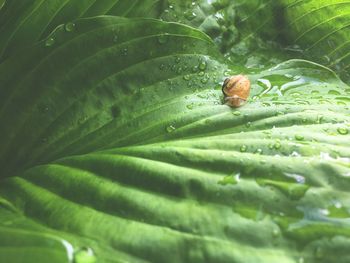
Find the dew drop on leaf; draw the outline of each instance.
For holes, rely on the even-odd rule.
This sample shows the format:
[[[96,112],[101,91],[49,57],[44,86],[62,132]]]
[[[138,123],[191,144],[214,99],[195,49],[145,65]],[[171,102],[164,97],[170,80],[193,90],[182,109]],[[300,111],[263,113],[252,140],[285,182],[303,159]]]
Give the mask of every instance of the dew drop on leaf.
[[[275,150],[276,149],[280,149],[281,147],[282,146],[280,141],[276,141],[274,145]]]
[[[187,108],[191,110],[194,108],[194,104],[192,103],[185,106],[187,107]]]
[[[53,45],[55,43],[55,39],[51,37],[49,38],[45,41],[45,46],[49,47]]]
[[[263,152],[263,150],[259,148],[254,152],[257,154],[261,155]]]
[[[67,23],[65,26],[65,30],[68,32],[73,32],[75,29],[75,24],[71,22]]]
[[[166,127],[166,131],[169,133],[170,133],[176,130],[176,127],[172,125],[170,125]]]
[[[246,145],[242,145],[240,148],[241,153],[242,152],[246,152],[247,150],[247,146]]]
[[[74,263],[93,263],[97,262],[96,256],[95,256],[93,251],[91,248],[85,247],[83,247],[79,249],[74,253]]]
[[[238,183],[240,179],[240,174],[236,174],[235,176],[233,175],[226,176],[222,179],[218,181],[218,184],[223,185],[234,185]]]
[[[205,61],[201,61],[198,67],[201,71],[204,71],[207,67],[207,63]]]
[[[209,82],[208,81],[209,79],[205,77],[201,79],[201,83],[205,84]]]
[[[239,111],[235,111],[234,110],[233,115],[238,116],[242,115],[241,114],[241,112]]]
[[[304,136],[300,135],[295,135],[295,139],[299,141],[300,141],[304,140]]]
[[[190,79],[190,75],[186,74],[188,75],[184,75],[183,78],[184,80],[189,81]]]
[[[334,90],[330,90],[328,93],[328,94],[333,95],[340,95],[342,94],[338,91]]]
[[[128,49],[126,48],[125,47],[122,51],[122,55],[125,56],[128,54]]]
[[[190,21],[197,17],[196,13],[191,10],[188,10],[184,12],[184,14],[185,18],[189,20]]]
[[[347,128],[343,127],[339,127],[337,130],[340,135],[345,135],[349,134],[349,130]]]

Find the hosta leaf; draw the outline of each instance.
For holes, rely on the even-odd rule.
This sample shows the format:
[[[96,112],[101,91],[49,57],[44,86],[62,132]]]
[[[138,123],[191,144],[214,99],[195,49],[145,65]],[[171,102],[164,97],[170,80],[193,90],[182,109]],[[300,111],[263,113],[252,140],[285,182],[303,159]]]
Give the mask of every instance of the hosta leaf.
[[[349,2],[340,0],[324,1],[315,0],[309,1],[283,0],[284,5],[287,6],[286,11],[286,19],[285,34],[292,43],[299,45],[305,49],[304,54],[326,65],[334,67],[338,71],[347,78],[349,78],[350,58],[349,48],[350,44],[349,39],[350,35],[348,30],[349,26],[350,6]]]
[[[179,21],[198,28],[209,35],[215,42],[221,51],[229,61],[236,65],[238,64],[243,65],[247,68],[256,69],[268,68],[291,58],[296,58],[300,57],[300,52],[292,49],[285,49],[279,42],[279,26],[276,25],[275,21],[280,16],[277,8],[278,1],[261,0],[251,1],[238,0],[234,1],[219,0],[209,1],[170,0],[168,6],[161,15],[162,19],[169,21]]]
[[[0,64],[1,93],[1,175],[0,194],[1,198],[0,223],[4,232],[18,231],[18,242],[24,246],[27,237],[38,239],[40,247],[51,249],[60,256],[69,255],[60,242],[64,240],[73,246],[75,262],[218,262],[349,262],[349,257],[349,163],[349,101],[346,94],[350,88],[340,81],[333,72],[319,65],[302,60],[291,60],[266,70],[248,73],[252,84],[251,100],[245,106],[236,110],[222,104],[221,84],[226,75],[240,73],[243,68],[226,66],[211,40],[201,32],[186,26],[149,19],[128,19],[109,16],[77,20],[73,31],[67,31],[62,25],[46,39]],[[8,248],[17,245],[10,242]],[[22,75],[18,79],[14,72]]]
[[[288,58],[298,58],[305,57],[333,68],[345,79],[349,80],[348,70],[350,66],[348,23],[350,10],[350,5],[347,1],[339,0],[324,1],[314,0],[303,1],[297,0],[286,0],[228,1],[222,0],[206,1],[172,0],[161,16],[168,21],[178,20],[199,28],[215,39],[222,51],[235,63],[243,63],[246,67],[257,68],[270,65],[275,61]]]
[[[1,237],[0,248],[0,258],[1,262],[10,262],[17,263],[24,262],[72,262],[73,258],[73,246],[64,240],[60,240],[55,237],[52,237],[48,235],[39,234],[32,232],[1,227],[0,230]]]
[[[0,10],[0,60],[7,57],[21,49],[29,46],[37,41],[47,37],[51,31],[61,24],[67,24],[66,29],[73,30],[74,25],[70,23],[77,18],[101,15],[113,15],[129,17],[157,17],[163,0],[106,0],[102,1],[92,0],[57,0],[53,1],[39,0],[13,0],[11,1],[4,1],[5,5]]]
[[[76,22],[76,31],[67,33],[62,25],[55,33],[32,49],[23,51],[20,56],[8,60],[1,65],[1,78],[4,85],[1,98],[2,108],[0,113],[3,125],[1,142],[2,146],[1,152],[3,164],[11,170],[25,161],[33,161],[44,154],[46,159],[48,151],[53,155],[49,159],[72,154],[74,152],[84,152],[104,147],[112,142],[98,139],[111,132],[111,127],[115,126],[122,130],[135,130],[135,126],[126,128],[121,125],[130,125],[133,118],[160,107],[160,101],[166,101],[170,98],[178,97],[202,86],[203,88],[213,86],[211,71],[222,66],[209,55],[218,56],[209,38],[198,31],[175,24],[168,24],[153,20],[127,20],[111,17],[84,19]],[[189,85],[182,75],[199,74],[198,66],[202,63],[209,71],[202,77],[207,83],[197,82]],[[21,79],[16,79],[10,72],[23,72]],[[144,52],[145,47],[152,49],[156,46],[157,50],[150,52]],[[85,149],[78,149],[75,144],[86,145]],[[82,144],[82,140],[88,140],[91,147],[87,144]],[[24,128],[29,130],[24,134],[20,130]],[[146,30],[140,25],[147,25]],[[97,140],[90,140],[91,135]],[[13,114],[18,116],[13,120]],[[88,74],[91,70],[95,74]],[[30,151],[31,158],[27,158]],[[154,69],[150,73],[149,68]],[[21,145],[20,149],[16,145]]]

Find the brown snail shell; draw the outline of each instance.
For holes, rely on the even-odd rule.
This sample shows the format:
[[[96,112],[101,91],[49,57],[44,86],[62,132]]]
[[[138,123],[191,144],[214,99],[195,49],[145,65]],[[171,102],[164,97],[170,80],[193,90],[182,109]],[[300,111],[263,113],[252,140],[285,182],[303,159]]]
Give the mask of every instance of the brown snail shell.
[[[243,105],[247,100],[249,96],[250,92],[250,81],[246,76],[242,75],[236,75],[225,79],[225,80],[222,87],[222,91],[225,97],[225,104],[226,104],[233,107],[239,107]]]

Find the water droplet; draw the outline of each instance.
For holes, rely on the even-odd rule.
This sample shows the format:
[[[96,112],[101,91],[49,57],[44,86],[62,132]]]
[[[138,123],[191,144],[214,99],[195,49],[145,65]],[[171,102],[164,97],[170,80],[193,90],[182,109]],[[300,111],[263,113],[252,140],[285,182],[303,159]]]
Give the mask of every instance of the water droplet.
[[[338,133],[342,135],[346,135],[349,134],[349,130],[347,128],[343,127],[339,127],[337,130]]]
[[[299,141],[300,141],[304,140],[304,136],[300,135],[295,135],[295,139]]]
[[[125,56],[128,54],[128,49],[126,48],[125,47],[122,51],[122,55]]]
[[[280,147],[282,146],[280,141],[276,141],[274,145],[274,148],[278,150],[278,149],[282,148]]]
[[[301,175],[297,174],[289,173],[283,173],[288,177],[293,179],[297,182],[295,183],[301,184],[305,184],[305,177]]]
[[[240,180],[240,174],[238,173],[239,174],[226,176],[224,178],[219,181],[218,180],[218,184],[223,185],[229,185],[229,184],[233,185],[237,184]]]
[[[196,13],[191,10],[188,10],[184,12],[184,14],[185,18],[186,18],[190,21],[197,17]]]
[[[92,249],[87,247],[83,247],[79,249],[74,253],[74,263],[95,263],[97,260]]]
[[[191,77],[189,76],[191,75],[184,75],[183,78],[184,80],[189,81]]]
[[[53,45],[55,43],[55,39],[51,37],[49,38],[45,41],[45,46],[49,47]]]
[[[198,67],[201,71],[204,71],[207,67],[207,63],[205,61],[201,61]]]
[[[191,110],[194,108],[194,104],[192,103],[185,106],[187,107],[187,108]]]
[[[337,101],[337,105],[346,106],[347,105],[346,102],[341,101]]]
[[[71,22],[67,23],[65,26],[65,30],[68,32],[73,32],[75,29],[75,24]]]
[[[340,95],[342,94],[338,91],[334,90],[330,90],[328,93],[328,94],[333,95]]]
[[[235,111],[234,110],[233,115],[238,116],[242,115],[241,114],[241,112],[239,111]]]
[[[242,152],[246,152],[247,150],[247,146],[246,145],[242,145],[240,148],[241,153]]]
[[[248,122],[244,125],[248,128],[251,127],[252,123],[250,122]]]
[[[166,127],[166,131],[169,133],[170,133],[176,130],[175,126],[171,125],[170,125]]]
[[[209,79],[210,78],[205,77],[201,79],[201,83],[205,84],[208,83]]]
[[[254,152],[257,154],[261,155],[263,152],[263,150],[259,148]]]
[[[300,157],[301,156],[298,152],[294,151],[289,155],[292,157]]]

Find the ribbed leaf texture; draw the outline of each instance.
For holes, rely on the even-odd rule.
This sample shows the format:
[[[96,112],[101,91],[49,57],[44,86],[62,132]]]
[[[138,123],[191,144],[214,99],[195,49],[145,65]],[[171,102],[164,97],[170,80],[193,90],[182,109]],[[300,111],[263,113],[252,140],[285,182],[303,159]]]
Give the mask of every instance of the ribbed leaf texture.
[[[199,30],[187,25],[148,18],[125,18],[132,16],[156,17],[161,11],[161,1],[14,1],[6,3],[0,12],[1,32],[0,48],[3,60],[0,67],[0,262],[160,262],[205,262],[270,263],[335,262],[346,263],[350,261],[350,113],[349,86],[340,80],[333,71],[316,63],[300,59],[293,59],[271,66],[273,59],[261,67],[247,67],[245,62],[233,63],[219,52],[232,44],[235,52],[243,49],[240,41],[221,46],[220,34],[208,36],[201,31],[206,22],[190,19]],[[250,98],[245,106],[235,109],[223,104],[221,86],[227,75],[247,74],[252,84]],[[308,10],[310,26],[318,13],[307,7],[316,1],[291,2],[284,19],[290,19],[291,39],[300,29],[293,8],[302,7]],[[253,3],[225,3],[217,1],[206,9],[204,3],[195,3],[195,10],[225,10],[230,6],[247,14]],[[291,55],[272,48],[283,44],[274,43],[269,49],[247,46],[247,54],[275,54],[278,61]],[[240,20],[242,39],[260,34],[248,26],[249,18]],[[182,10],[176,6],[166,8],[174,11],[162,13],[163,20]],[[311,39],[303,39],[311,52],[314,38],[307,34]],[[265,7],[258,6],[257,10],[268,10],[270,3],[265,1]],[[276,26],[272,35],[282,31]],[[187,12],[183,17],[192,18]]]

